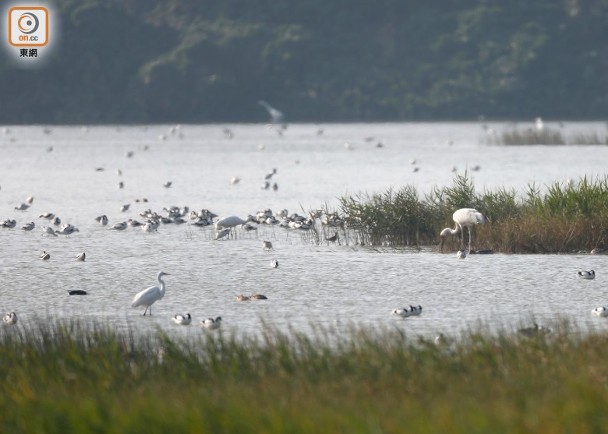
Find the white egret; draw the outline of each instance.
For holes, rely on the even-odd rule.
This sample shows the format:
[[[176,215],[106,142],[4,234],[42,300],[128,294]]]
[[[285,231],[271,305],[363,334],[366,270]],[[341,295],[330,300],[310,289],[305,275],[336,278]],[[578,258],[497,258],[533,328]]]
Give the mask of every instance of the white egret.
[[[218,316],[219,317],[213,318],[208,318],[204,320],[203,320],[199,323],[204,327],[210,329],[218,329],[221,325],[222,318]]]
[[[185,314],[187,315],[177,314],[172,318],[175,323],[181,325],[188,325],[190,324],[192,319],[190,313]]]
[[[17,323],[17,316],[15,312],[7,312],[3,317],[3,322],[8,325],[13,325]]]
[[[582,279],[591,280],[595,278],[595,274],[594,270],[589,270],[587,271],[578,271],[578,276],[582,278]]]
[[[165,284],[161,277],[171,274],[160,271],[157,276],[157,279],[159,283],[159,286],[152,286],[147,288],[136,294],[132,302],[131,306],[133,307],[146,306],[143,316],[145,316],[149,308],[150,311],[150,316],[152,315],[151,310],[151,306],[158,300],[163,299],[165,292]]]
[[[482,213],[472,208],[462,208],[453,213],[453,220],[455,223],[455,229],[447,228],[443,229],[440,234],[440,248],[442,252],[446,235],[455,235],[460,233],[461,237],[461,250],[465,250],[464,241],[464,228],[467,227],[469,234],[469,252],[471,251],[472,239],[472,228],[476,225],[485,223],[485,218]]]

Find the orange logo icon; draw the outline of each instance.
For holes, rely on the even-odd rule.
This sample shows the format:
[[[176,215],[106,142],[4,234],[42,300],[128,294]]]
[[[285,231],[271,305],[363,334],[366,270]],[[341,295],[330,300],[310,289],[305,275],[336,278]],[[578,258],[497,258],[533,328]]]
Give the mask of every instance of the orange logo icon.
[[[14,46],[21,47],[39,47],[47,45],[48,41],[49,25],[49,14],[47,8],[36,6],[29,7],[23,6],[18,7],[14,7],[9,10],[9,22],[8,29],[9,43]]]

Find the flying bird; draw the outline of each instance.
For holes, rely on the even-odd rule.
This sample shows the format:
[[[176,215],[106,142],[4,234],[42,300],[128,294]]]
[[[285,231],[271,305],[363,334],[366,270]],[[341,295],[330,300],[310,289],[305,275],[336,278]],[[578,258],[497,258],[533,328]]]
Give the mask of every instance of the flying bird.
[[[150,316],[152,315],[151,310],[151,306],[157,301],[163,298],[165,294],[165,283],[162,279],[163,276],[171,274],[160,271],[157,276],[157,278],[159,285],[157,286],[152,286],[145,289],[136,294],[132,302],[131,306],[133,307],[146,306],[143,316],[145,316],[149,308],[150,311]]]
[[[273,107],[268,103],[262,100],[258,102],[258,104],[265,108],[268,112],[270,116],[270,122],[273,124],[280,124],[278,125],[284,124],[284,114],[280,111]]]
[[[464,241],[464,228],[467,227],[469,234],[469,252],[471,251],[472,239],[472,228],[477,225],[485,223],[485,218],[482,213],[481,213],[475,209],[469,208],[462,208],[453,213],[453,219],[455,223],[455,229],[447,228],[443,229],[440,234],[440,240],[441,238],[440,247],[442,252],[446,235],[455,235],[460,233],[461,239],[461,246],[460,250],[465,250]]]

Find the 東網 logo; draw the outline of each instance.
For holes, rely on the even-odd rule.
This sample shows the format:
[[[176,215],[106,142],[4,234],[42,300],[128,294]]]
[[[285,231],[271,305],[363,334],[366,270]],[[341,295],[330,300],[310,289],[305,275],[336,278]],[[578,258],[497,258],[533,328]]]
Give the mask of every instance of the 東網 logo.
[[[47,45],[48,41],[49,25],[49,14],[46,8],[37,6],[33,7],[19,6],[21,7],[14,7],[9,10],[9,23],[8,27],[9,35],[9,43],[14,46],[21,47],[39,47]]]

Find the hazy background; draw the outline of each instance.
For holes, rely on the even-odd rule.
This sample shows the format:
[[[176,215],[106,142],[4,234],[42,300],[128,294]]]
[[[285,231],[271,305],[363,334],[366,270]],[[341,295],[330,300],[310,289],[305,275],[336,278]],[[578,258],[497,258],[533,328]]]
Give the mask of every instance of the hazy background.
[[[291,122],[348,122],[437,120],[510,119],[603,119],[608,116],[608,0],[491,0],[483,1],[461,0],[328,0],[284,1],[270,0],[56,0],[49,3],[60,22],[51,61],[38,70],[18,69],[8,61],[0,62],[0,123],[151,123],[266,122],[268,114],[256,102],[262,98],[283,111]]]

